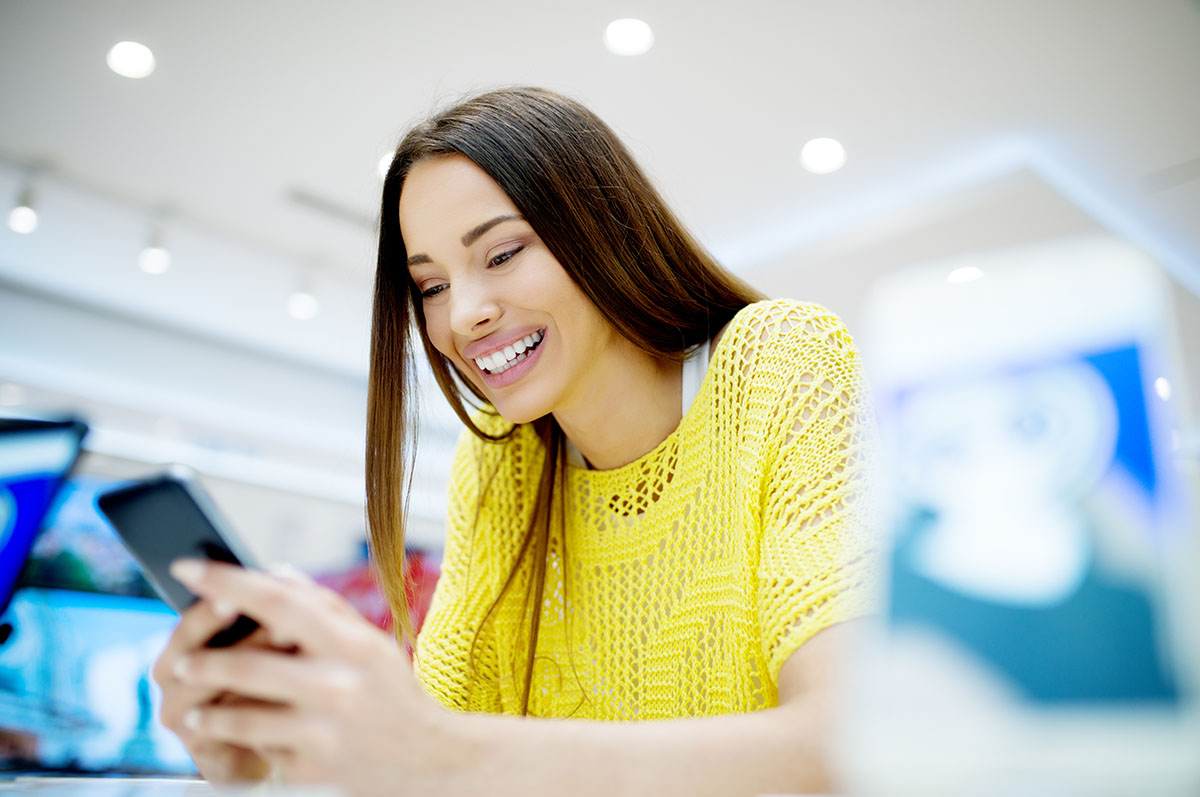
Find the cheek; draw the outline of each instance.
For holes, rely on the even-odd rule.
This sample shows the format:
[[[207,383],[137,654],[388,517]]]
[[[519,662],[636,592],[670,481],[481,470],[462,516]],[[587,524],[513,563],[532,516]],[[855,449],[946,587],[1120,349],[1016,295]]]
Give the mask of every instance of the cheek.
[[[532,294],[542,296],[546,305],[553,309],[560,325],[570,328],[576,335],[584,334],[590,337],[598,328],[608,326],[599,311],[556,261],[552,261],[538,274],[529,289]]]
[[[478,388],[484,390],[485,386],[472,364],[464,361],[454,347],[454,339],[450,324],[445,313],[436,311],[431,312],[427,311],[425,329],[430,341],[438,351],[452,363]]]
[[[590,350],[604,349],[611,341],[611,337],[614,330],[596,307],[575,285],[571,283],[563,287],[560,297],[560,306],[568,310],[561,316],[569,326],[576,345],[581,345]]]
[[[448,322],[445,318],[446,314],[436,311],[430,312],[426,311],[425,326],[426,333],[434,347],[445,356],[457,362],[457,358],[453,350],[453,336]]]

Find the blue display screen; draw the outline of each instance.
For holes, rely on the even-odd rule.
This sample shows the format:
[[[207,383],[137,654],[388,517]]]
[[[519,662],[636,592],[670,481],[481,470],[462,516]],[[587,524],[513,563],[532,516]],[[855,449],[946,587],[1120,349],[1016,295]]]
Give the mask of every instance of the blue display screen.
[[[25,565],[16,576],[15,592],[2,619],[12,630],[0,649],[0,728],[9,735],[30,740],[22,754],[0,752],[0,769],[26,772],[152,774],[191,774],[196,771],[180,741],[158,722],[162,694],[149,674],[177,621],[175,613],[154,595],[134,560],[96,509],[97,495],[121,483],[103,479],[78,477],[65,481],[51,505],[39,534],[34,520],[22,526],[34,540],[23,542]],[[37,487],[19,487],[33,479],[7,481],[6,494],[12,503],[37,497]],[[51,490],[49,474],[45,476],[42,490]],[[7,524],[18,530],[11,514]]]
[[[896,509],[890,573],[890,619],[895,627],[931,631],[978,665],[981,671],[1031,701],[1044,704],[1175,704],[1181,696],[1169,644],[1161,557],[1184,524],[1173,514],[1172,483],[1159,462],[1164,445],[1154,437],[1141,351],[1134,344],[1024,364],[907,390],[887,405],[896,443]]]
[[[29,431],[6,431],[0,438],[0,612],[6,606],[38,532],[55,496],[56,491],[77,456],[80,433],[74,426],[61,426]]]

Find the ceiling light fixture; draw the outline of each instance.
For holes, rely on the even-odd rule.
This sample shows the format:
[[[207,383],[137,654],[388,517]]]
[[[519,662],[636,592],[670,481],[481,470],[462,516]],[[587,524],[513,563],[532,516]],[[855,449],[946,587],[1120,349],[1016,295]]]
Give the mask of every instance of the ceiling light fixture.
[[[170,269],[172,260],[170,251],[166,247],[164,242],[165,236],[163,219],[157,218],[154,223],[146,244],[139,254],[138,263],[142,271],[150,275],[161,275]]]
[[[24,235],[33,233],[38,225],[38,215],[34,208],[33,191],[31,181],[27,180],[18,197],[17,202],[11,211],[8,218],[8,226],[13,232]]]
[[[955,269],[946,276],[946,282],[953,284],[963,284],[979,280],[984,276],[982,270],[977,267],[971,266],[966,266]]]
[[[297,289],[288,297],[287,306],[290,315],[297,320],[305,321],[313,319],[318,314],[320,307],[319,302],[315,295],[305,289]]]
[[[614,54],[626,56],[634,56],[644,54],[652,47],[654,40],[653,32],[647,23],[639,19],[624,18],[613,21],[607,26],[603,38],[605,46]]]
[[[117,74],[132,79],[139,79],[147,77],[154,71],[156,64],[155,58],[151,50],[141,43],[130,41],[122,41],[113,46],[108,52],[106,61],[110,69]]]
[[[842,144],[831,138],[816,138],[809,141],[803,146],[800,157],[802,166],[811,173],[818,174],[827,174],[838,170],[846,163],[846,152]]]
[[[289,296],[286,303],[288,312],[294,319],[301,321],[307,321],[312,319],[319,313],[320,305],[312,286],[313,280],[312,270],[306,270],[302,275],[294,291]]]

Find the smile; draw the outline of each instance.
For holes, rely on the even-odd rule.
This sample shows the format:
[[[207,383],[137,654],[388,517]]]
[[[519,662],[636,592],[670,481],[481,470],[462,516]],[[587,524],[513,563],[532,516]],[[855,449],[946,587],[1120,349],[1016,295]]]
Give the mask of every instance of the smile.
[[[473,359],[477,366],[486,373],[493,375],[499,375],[513,367],[531,355],[541,342],[544,335],[543,331],[539,330],[487,356]]]

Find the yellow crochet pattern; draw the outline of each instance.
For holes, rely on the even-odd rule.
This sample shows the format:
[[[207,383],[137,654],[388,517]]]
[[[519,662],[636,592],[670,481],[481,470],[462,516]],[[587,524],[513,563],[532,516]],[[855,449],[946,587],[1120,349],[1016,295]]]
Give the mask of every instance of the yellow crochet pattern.
[[[860,510],[865,471],[864,393],[857,350],[842,323],[823,307],[780,300],[755,303],[739,312],[720,339],[693,405],[673,434],[637,461],[610,471],[568,468],[564,518],[553,525],[529,709],[530,715],[618,720],[685,717],[757,710],[777,705],[776,676],[787,657],[820,629],[869,611],[868,532]],[[526,661],[523,601],[531,567],[523,562],[514,587],[482,630],[480,625],[511,567],[531,514],[545,449],[531,427],[521,426],[505,441],[492,444],[464,431],[454,462],[443,570],[416,652],[417,675],[431,695],[453,710],[519,713]],[[482,427],[496,433],[512,425],[480,413]]]

